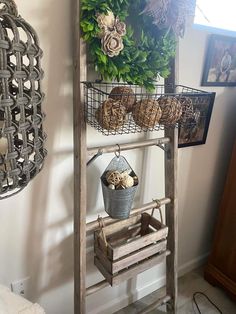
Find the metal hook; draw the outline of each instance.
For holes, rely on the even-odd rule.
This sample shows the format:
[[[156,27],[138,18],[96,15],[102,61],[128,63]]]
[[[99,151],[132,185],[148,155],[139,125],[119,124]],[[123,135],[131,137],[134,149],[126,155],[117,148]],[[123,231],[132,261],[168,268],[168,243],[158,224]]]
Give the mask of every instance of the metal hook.
[[[167,149],[164,145],[158,144],[155,145],[157,146],[163,150],[163,151],[167,152]]]
[[[171,159],[171,153],[169,148],[164,146],[164,145],[159,144],[155,145],[158,146],[160,148],[166,153],[167,159]]]
[[[103,154],[103,153],[102,149],[99,149],[97,153],[98,154],[96,154],[87,162],[87,166],[88,166],[93,162],[99,157]]]
[[[119,144],[115,144],[118,146],[118,151],[115,151],[115,154],[117,158],[119,158],[121,154],[121,149]]]

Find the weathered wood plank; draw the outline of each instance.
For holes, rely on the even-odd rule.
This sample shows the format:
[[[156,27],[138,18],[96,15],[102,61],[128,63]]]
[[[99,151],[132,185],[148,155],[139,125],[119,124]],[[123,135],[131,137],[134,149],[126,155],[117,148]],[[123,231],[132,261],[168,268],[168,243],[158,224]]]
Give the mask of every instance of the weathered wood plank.
[[[162,229],[146,235],[139,238],[132,242],[121,245],[122,246],[115,247],[111,249],[108,246],[108,255],[112,260],[116,260],[130,253],[147,246],[151,244],[167,237],[168,232],[168,228],[166,227]]]
[[[120,231],[117,235],[117,233],[108,238],[109,243],[112,247],[121,245],[122,243],[127,242],[128,238],[130,240],[132,240],[132,238],[136,237],[139,235],[140,235],[141,228],[140,225],[137,226],[131,229],[128,229]]]
[[[166,250],[167,245],[167,241],[165,240],[155,244],[151,245],[141,250],[134,253],[127,257],[120,260],[114,262],[112,266],[112,272],[113,274],[116,273],[125,268],[131,266],[131,265],[143,260],[148,257],[152,256],[162,251]]]
[[[141,225],[141,235],[143,236],[148,232],[146,232],[149,226],[150,221],[150,217],[151,218],[149,214],[145,213],[142,214]]]
[[[112,262],[123,257],[154,243],[166,238],[168,233],[168,228],[162,225],[153,217],[148,214],[144,213],[144,214],[136,216],[130,218],[116,223],[116,224],[101,228],[103,232],[99,231],[95,231],[95,241],[105,254]],[[158,228],[153,230],[148,227],[150,220],[154,226]],[[144,224],[145,230],[142,230],[142,225],[140,229],[139,223]],[[132,241],[123,243],[126,239]],[[143,231],[141,235],[139,231]],[[105,235],[105,238],[102,236]]]
[[[74,131],[74,213],[74,314],[85,314],[85,308],[86,286],[85,282],[86,268],[86,156],[86,127],[84,115],[84,108],[82,104],[82,96],[80,88],[80,80],[85,79],[86,67],[86,55],[84,46],[80,41],[80,0],[76,0],[74,3],[74,41],[74,62],[73,107]]]
[[[112,234],[116,234],[114,233],[118,232],[124,228],[131,226],[129,225],[134,225],[140,222],[141,220],[141,215],[137,215],[124,220],[120,220],[114,224],[107,226],[106,226],[103,228],[104,232],[107,237]]]
[[[94,245],[94,250],[95,254],[99,259],[101,263],[107,271],[111,274],[113,273],[113,270],[112,263],[107,257],[107,256],[102,249],[101,250],[97,244],[96,242]]]
[[[142,310],[137,313],[138,314],[148,314],[152,311],[157,309],[160,306],[165,304],[171,300],[171,297],[167,295],[163,297],[158,299],[158,300],[151,304],[149,306]]]
[[[112,262],[111,262],[103,251],[95,244],[95,253],[98,258],[108,272],[113,275],[126,268],[132,265],[145,259],[158,253],[166,250],[167,245],[167,241],[165,240],[155,244],[151,245],[145,248],[133,253],[126,257],[116,261]]]
[[[109,283],[105,280],[104,280],[100,282],[92,286],[91,286],[86,289],[86,296],[92,295],[93,294],[109,286]]]
[[[141,207],[137,208],[135,208],[132,210],[131,211],[131,215],[130,217],[140,214],[150,209],[156,208],[157,207],[157,203],[156,201],[152,201],[152,202],[145,204]],[[98,229],[99,229],[99,224],[97,220],[94,220],[94,221],[87,223],[87,233],[89,233],[93,232]],[[115,219],[112,219],[111,217],[107,217],[103,218],[104,223],[107,227],[107,225],[111,225],[120,220]],[[158,199],[159,206],[162,206],[167,204],[171,202],[172,201],[168,198]]]
[[[167,138],[157,138],[155,139],[154,139],[142,141],[137,142],[120,144],[120,150],[123,151],[128,150],[141,148],[145,147],[152,146],[160,145],[169,143],[169,139]],[[107,145],[109,146],[100,147],[102,146],[98,147],[89,148],[88,151],[88,155],[93,155],[97,153],[99,149],[103,154],[105,153],[109,153],[116,152],[117,150],[117,145]]]
[[[119,273],[115,276],[113,276],[104,268],[102,264],[97,257],[95,257],[94,262],[97,267],[109,283],[111,286],[115,286],[121,283],[122,282],[127,280],[139,274],[140,273],[144,272],[144,271],[153,267],[164,261],[165,257],[169,255],[171,253],[168,251],[163,252],[163,253],[155,255],[152,257],[141,262],[137,265],[132,266],[127,270],[123,271]]]
[[[168,149],[165,155],[165,191],[166,195],[171,198],[172,202],[166,205],[166,224],[169,229],[167,247],[171,252],[171,255],[167,257],[166,262],[167,271],[166,275],[167,279],[166,284],[167,294],[171,296],[171,306],[167,307],[167,311],[174,314],[177,313],[177,295],[178,291],[177,284],[178,269],[177,260],[178,229],[178,217],[177,213],[178,209],[177,198],[177,175],[178,153],[178,129],[167,128],[164,135],[170,138],[170,144],[168,145]],[[177,71],[176,62],[177,61],[173,60],[171,68],[171,75],[165,83],[172,84],[165,88],[166,92],[176,92],[174,87],[178,75]]]
[[[103,265],[102,263],[96,255],[94,258],[94,262],[95,266],[96,266],[107,281],[112,287],[112,276],[106,269]]]

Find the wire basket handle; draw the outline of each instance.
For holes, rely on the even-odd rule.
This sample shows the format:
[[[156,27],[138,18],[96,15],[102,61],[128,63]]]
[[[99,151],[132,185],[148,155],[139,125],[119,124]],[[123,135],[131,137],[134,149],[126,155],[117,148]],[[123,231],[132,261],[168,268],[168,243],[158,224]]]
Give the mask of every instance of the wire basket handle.
[[[0,14],[7,13],[11,15],[18,16],[18,12],[16,4],[15,4],[14,0],[0,0]]]

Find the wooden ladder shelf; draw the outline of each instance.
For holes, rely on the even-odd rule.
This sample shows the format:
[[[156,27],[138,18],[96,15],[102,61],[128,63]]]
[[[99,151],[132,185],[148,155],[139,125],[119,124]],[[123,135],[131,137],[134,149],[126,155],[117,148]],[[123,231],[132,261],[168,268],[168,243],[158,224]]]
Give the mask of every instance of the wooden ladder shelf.
[[[110,285],[106,279],[86,289],[86,237],[100,227],[97,220],[86,224],[87,195],[86,186],[86,171],[88,158],[97,154],[102,154],[114,152],[118,149],[117,145],[112,145],[100,147],[87,148],[86,137],[86,126],[83,102],[83,97],[81,90],[80,82],[85,80],[86,59],[83,45],[81,45],[80,30],[80,0],[75,0],[75,7],[74,14],[75,18],[74,57],[74,314],[86,314],[85,307],[86,297]],[[168,304],[167,309],[168,313],[177,313],[177,182],[177,164],[178,130],[173,128],[165,130],[164,137],[160,138],[132,143],[120,144],[120,150],[122,151],[140,148],[147,148],[153,146],[158,146],[164,150],[165,158],[165,198],[153,201],[131,211],[131,217],[139,214],[154,208],[159,208],[165,205],[165,210],[166,224],[169,230],[167,241],[167,249],[161,259],[156,258],[147,265],[151,268],[166,258],[166,295],[149,306],[139,313],[148,313],[163,304]],[[173,62],[172,75],[168,82],[175,83],[175,65]],[[106,226],[107,226],[117,221],[109,217],[104,219]],[[142,264],[138,266],[140,271],[147,269],[146,265]],[[127,279],[132,277],[132,268]],[[135,276],[139,272],[134,271]]]

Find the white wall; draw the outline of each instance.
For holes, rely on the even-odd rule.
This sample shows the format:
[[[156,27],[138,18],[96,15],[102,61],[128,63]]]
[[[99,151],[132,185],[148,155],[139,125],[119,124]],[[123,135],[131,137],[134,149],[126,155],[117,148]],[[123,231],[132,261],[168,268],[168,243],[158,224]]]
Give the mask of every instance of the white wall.
[[[8,285],[14,280],[28,276],[32,277],[29,298],[42,304],[48,314],[73,314],[73,272],[72,239],[73,178],[72,103],[72,67],[71,2],[67,0],[42,0],[38,1],[16,0],[20,12],[36,29],[41,39],[41,45],[44,51],[44,59],[43,64],[45,72],[44,89],[47,95],[44,108],[48,116],[45,124],[48,135],[47,145],[49,153],[43,172],[19,195],[1,202],[0,211],[0,283]],[[234,119],[236,112],[234,101],[235,89],[214,88],[219,91],[215,105],[206,145],[180,150],[179,167],[179,216],[180,220],[179,265],[183,271],[194,266],[203,256],[209,252],[212,230],[215,220],[218,202],[221,194],[235,128]],[[164,266],[159,266],[116,288],[104,290],[88,298],[87,308],[89,313],[109,313],[150,292],[163,284]],[[163,196],[163,153],[158,149],[153,148],[147,153],[135,151],[124,154],[137,172],[145,186],[140,187],[135,203],[148,202],[153,198]],[[199,31],[190,31],[180,45],[180,82],[193,87],[199,87],[206,41],[206,34]],[[101,190],[99,184],[99,176],[113,155],[111,154],[101,158],[88,169],[88,186],[94,198],[88,198],[88,218],[92,219],[101,211],[102,205]],[[145,135],[106,138],[88,127],[88,142],[90,146],[100,143],[122,142],[141,138]],[[102,278],[93,265],[90,248],[88,252],[88,285]]]
[[[217,92],[206,144],[201,146],[185,148],[179,150],[179,216],[180,223],[179,242],[179,265],[183,265],[194,259],[207,253],[210,249],[212,234],[218,209],[218,205],[222,194],[225,177],[231,152],[234,139],[236,138],[236,127],[235,123],[236,111],[236,103],[235,99],[236,93],[236,88],[214,87],[210,87],[200,86],[207,44],[208,33],[196,29],[192,29],[187,32],[184,40],[180,41],[180,51],[179,78],[181,84],[191,86],[197,88]]]

